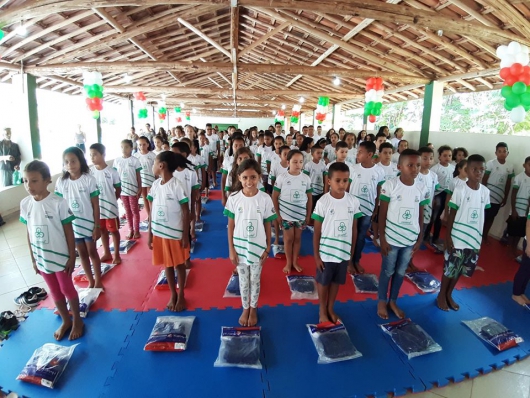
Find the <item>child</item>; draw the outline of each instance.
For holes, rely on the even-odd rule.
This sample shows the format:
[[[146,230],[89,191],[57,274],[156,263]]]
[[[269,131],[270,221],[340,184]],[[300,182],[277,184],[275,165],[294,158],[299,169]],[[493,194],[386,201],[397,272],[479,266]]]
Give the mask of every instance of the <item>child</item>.
[[[277,218],[271,198],[265,193],[258,190],[258,186],[262,171],[258,162],[251,158],[242,162],[237,170],[237,181],[234,193],[228,198],[224,213],[228,218],[228,240],[231,262],[238,270],[243,311],[238,323],[242,326],[255,326],[258,322],[257,307],[260,290],[260,277],[263,263],[268,256],[271,238],[271,221]]]
[[[488,235],[495,218],[499,211],[506,203],[511,186],[511,180],[515,175],[513,166],[505,161],[509,154],[507,143],[499,142],[496,147],[496,159],[487,162],[485,175],[482,184],[489,188],[491,206],[486,212],[484,225],[483,238],[486,244],[488,243]]]
[[[219,154],[220,144],[218,135],[213,133],[213,129],[211,123],[206,123],[206,138],[208,139],[211,151],[212,157],[212,161],[209,165],[209,172],[211,184],[210,186],[211,190],[217,186],[216,181],[216,174],[218,167],[217,161]]]
[[[24,185],[30,196],[23,199],[20,204],[20,221],[27,225],[27,234],[30,254],[35,272],[43,277],[49,289],[62,321],[61,326],[54,332],[54,338],[59,342],[70,329],[69,340],[76,340],[83,335],[84,324],[80,316],[78,294],[73,284],[71,276],[75,265],[75,240],[72,222],[75,218],[66,200],[56,195],[51,195],[46,187],[52,182],[49,168],[45,163],[38,160],[34,160],[26,165],[24,172]],[[73,318],[71,319],[67,307],[66,298],[68,301]]]
[[[525,163],[523,164],[524,170],[514,178],[511,199],[511,214],[507,221],[508,227],[508,234],[510,238],[511,255],[515,258],[517,257],[517,248],[520,238],[525,236],[526,217],[529,213],[530,191],[530,156],[525,159]]]
[[[397,162],[392,162],[393,152],[393,147],[391,143],[385,142],[379,146],[379,161],[378,166],[382,168],[384,173],[384,177],[385,181],[392,178],[396,177],[398,175],[399,171],[397,167]]]
[[[391,144],[393,147],[393,149],[397,151],[400,141],[402,141],[403,140],[404,132],[402,128],[397,128],[394,133],[394,137],[391,140]]]
[[[356,138],[354,134],[352,133],[346,133],[343,140],[345,141],[348,146],[348,154],[346,158],[346,161],[354,165],[356,164],[357,160],[357,148],[355,148]]]
[[[460,161],[465,160],[468,156],[468,152],[465,148],[461,147],[457,147],[453,149],[452,158],[453,159],[452,164],[456,166]]]
[[[298,133],[295,140],[296,142],[295,148],[290,148],[293,149],[298,149],[302,146],[304,139],[305,138],[303,134]]]
[[[293,145],[293,135],[289,133],[289,134],[286,135],[285,144],[286,145],[292,149],[294,148],[291,148]]]
[[[358,220],[357,225],[358,231],[353,260],[348,269],[350,273],[364,273],[364,269],[360,264],[361,255],[364,248],[366,234],[373,219],[377,214],[373,211],[378,208],[378,199],[381,186],[385,181],[385,176],[382,168],[373,163],[372,159],[376,149],[375,144],[371,142],[365,141],[359,145],[357,156],[357,163],[353,168],[351,176],[352,181],[349,188],[349,193],[353,194],[360,202],[360,209],[363,215]]]
[[[398,163],[400,154],[403,150],[408,149],[408,141],[404,140],[401,140],[398,145],[396,153],[393,154],[391,160],[392,162],[396,164]]]
[[[153,151],[154,154],[157,155],[164,150],[162,149],[163,143],[163,137],[160,135],[156,135],[154,138],[154,143],[155,147]]]
[[[143,199],[144,206],[147,214],[148,216],[150,212],[150,205],[147,199],[149,192],[150,188],[154,182],[155,178],[153,174],[152,169],[156,155],[154,152],[149,151],[149,142],[148,137],[142,136],[137,140],[138,150],[134,155],[139,161],[142,168],[140,171],[141,181],[141,192]]]
[[[338,133],[331,133],[330,136],[331,143],[326,146],[324,150],[324,160],[325,164],[327,164],[335,160],[336,160],[335,148],[338,141],[339,141],[339,137]]]
[[[206,163],[203,157],[199,154],[200,150],[200,146],[198,140],[193,140],[190,148],[191,152],[187,159],[194,165],[197,176],[197,181],[200,187],[200,192],[203,192],[206,188],[207,175],[206,174]],[[202,206],[201,195],[197,195],[197,198],[195,206],[195,226],[201,229],[203,224],[201,218]]]
[[[442,251],[441,243],[439,240],[440,233],[442,225],[441,214],[443,212],[447,194],[446,189],[448,189],[455,168],[450,164],[452,155],[452,148],[446,145],[438,147],[439,163],[433,166],[431,169],[438,177],[439,188],[435,191],[435,195],[433,199],[433,208],[431,222],[428,228],[429,233],[433,224],[434,226],[431,243],[438,251]]]
[[[257,156],[258,149],[264,144],[264,139],[265,135],[264,133],[260,133],[258,136],[257,140],[250,148],[255,156]]]
[[[303,141],[301,146],[299,147],[299,151],[302,153],[303,157],[303,166],[304,166],[311,161],[312,157],[311,153],[311,149],[314,145],[314,143],[313,138],[309,137],[305,137]]]
[[[387,137],[385,133],[383,132],[378,132],[374,137],[373,141],[376,147],[375,154],[374,152],[373,159],[374,163],[378,163],[379,159],[377,153],[379,149],[380,145],[387,141]]]
[[[337,158],[326,165],[326,170],[324,174],[325,176],[327,173],[327,171],[332,164],[336,162],[342,163],[346,163],[350,169],[350,179],[351,179],[353,164],[346,161],[347,154],[348,152],[348,148],[347,144],[343,141],[338,141],[335,147],[335,157]],[[326,178],[324,180],[324,193],[327,193],[329,191],[329,187],[327,184],[330,179]]]
[[[99,222],[101,233],[101,240],[103,248],[103,255],[100,261],[107,262],[111,260],[113,264],[121,264],[121,259],[119,250],[114,249],[114,257],[111,256],[109,245],[109,232],[112,238],[114,248],[119,248],[120,243],[119,220],[119,212],[117,199],[120,197],[121,189],[121,184],[118,172],[106,164],[105,159],[106,149],[104,145],[98,143],[90,146],[90,156],[93,164],[90,168],[91,175],[95,178],[99,192],[100,217]]]
[[[95,178],[91,176],[83,151],[76,147],[70,147],[63,152],[63,159],[65,171],[62,178],[58,179],[55,188],[55,194],[65,198],[76,219],[72,222],[75,239],[75,244],[84,270],[88,279],[90,288],[104,288],[101,279],[101,262],[96,247],[96,242],[101,236],[99,224],[94,221],[100,221],[99,194]],[[93,273],[91,269],[92,262]]]
[[[268,131],[264,134],[263,145],[259,146],[255,153],[257,160],[261,167],[262,173],[262,183],[266,190],[268,190],[268,181],[267,164],[267,160],[270,154],[273,150],[273,144],[274,136],[272,132]]]
[[[452,299],[452,293],[461,275],[471,277],[477,264],[482,237],[485,214],[484,210],[490,208],[490,192],[481,182],[485,171],[485,159],[480,155],[472,155],[468,157],[466,169],[468,181],[458,186],[453,193],[449,205],[452,211],[448,215],[444,259],[444,271],[440,291],[437,298],[437,307],[446,312],[450,308],[457,311],[460,306]]]
[[[232,166],[234,159],[234,155],[238,149],[245,146],[245,142],[243,136],[238,136],[232,137],[231,143],[228,153],[223,162],[221,169],[222,177],[221,184],[222,192],[224,192],[227,178],[229,172],[232,168]],[[222,202],[223,206],[226,205],[226,197],[223,193],[222,198]]]
[[[346,269],[352,258],[357,238],[357,219],[362,216],[359,206],[359,201],[352,195],[347,192],[350,175],[349,168],[346,163],[336,162],[329,167],[327,177],[330,192],[323,195],[316,205],[311,217],[314,221],[314,233],[313,242],[316,267],[316,277],[319,300],[319,323],[326,322],[331,322],[335,323],[339,321],[339,317],[334,311],[334,303],[338,294],[339,286],[344,284],[346,279]]]
[[[322,197],[324,189],[324,174],[326,171],[326,164],[322,160],[323,149],[316,146],[312,148],[312,161],[308,163],[304,166],[304,173],[309,176],[311,181],[312,197],[312,201],[311,214],[314,211],[317,201]]]
[[[115,159],[112,167],[118,171],[122,185],[121,199],[125,209],[129,228],[129,232],[126,236],[126,239],[139,239],[141,235],[139,231],[139,220],[140,216],[138,204],[138,199],[142,192],[140,171],[142,170],[141,164],[137,158],[131,156],[132,152],[132,142],[129,140],[124,140],[121,142],[122,156]]]
[[[512,299],[521,305],[526,305],[530,304],[530,299],[524,294],[527,286],[530,279],[530,247],[528,244],[527,240],[530,235],[530,213],[529,213],[526,220],[526,232],[525,230],[526,237],[523,242],[523,252],[521,261],[519,269],[514,278],[513,287]]]
[[[448,206],[450,199],[453,193],[458,186],[466,183],[467,179],[467,175],[466,170],[467,160],[464,159],[457,164],[453,173],[453,179],[450,181],[449,186],[446,190],[447,195],[446,196],[446,202],[444,208],[444,213],[442,219],[445,221],[451,209]]]
[[[184,291],[186,283],[186,271],[185,262],[189,257],[189,227],[190,223],[188,199],[184,192],[183,186],[173,175],[177,168],[177,155],[171,151],[167,151],[158,155],[153,166],[153,174],[159,178],[153,183],[148,199],[152,202],[151,211],[149,217],[148,246],[153,252],[152,260],[154,265],[161,265],[165,267],[165,274],[171,294],[171,298],[167,305],[168,310],[179,312],[185,310],[186,304]],[[176,268],[179,285],[178,296],[176,290],[175,275]]]
[[[266,162],[267,166],[269,190],[268,194],[272,192],[271,169],[273,164],[280,162],[281,152],[281,147],[283,147],[285,142],[284,138],[280,135],[281,136],[275,136],[273,144],[274,150],[270,154]]]
[[[415,252],[419,249],[422,239],[421,232],[423,228],[423,207],[429,202],[428,191],[424,184],[416,180],[420,169],[420,155],[417,151],[406,149],[401,153],[398,165],[400,172],[399,177],[386,181],[381,188],[379,216],[379,234],[381,243],[382,263],[379,284],[377,314],[383,319],[388,319],[388,306],[398,318],[402,319],[406,316],[396,303],[407,267]],[[388,292],[390,284],[390,297],[388,301]]]
[[[301,233],[309,221],[312,207],[312,196],[311,181],[309,177],[302,172],[304,163],[304,157],[301,151],[295,150],[291,150],[287,156],[289,167],[288,171],[277,177],[272,197],[276,213],[279,214],[278,220],[284,232],[284,248],[286,256],[286,264],[282,272],[289,274],[293,266],[297,272],[302,272],[302,267],[298,265],[298,257],[301,245]]]

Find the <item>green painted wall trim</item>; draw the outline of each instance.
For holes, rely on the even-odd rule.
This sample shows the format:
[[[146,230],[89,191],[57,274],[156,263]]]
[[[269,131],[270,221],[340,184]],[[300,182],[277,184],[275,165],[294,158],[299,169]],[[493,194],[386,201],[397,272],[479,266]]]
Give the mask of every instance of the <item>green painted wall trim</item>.
[[[42,152],[40,142],[40,135],[38,119],[37,99],[36,94],[37,85],[35,76],[26,73],[27,85],[28,113],[29,122],[33,156],[34,159],[41,159]]]
[[[424,104],[422,119],[422,124],[420,132],[420,147],[426,146],[429,141],[429,133],[431,121],[433,100],[434,92],[434,82],[430,82],[429,84],[425,85]]]

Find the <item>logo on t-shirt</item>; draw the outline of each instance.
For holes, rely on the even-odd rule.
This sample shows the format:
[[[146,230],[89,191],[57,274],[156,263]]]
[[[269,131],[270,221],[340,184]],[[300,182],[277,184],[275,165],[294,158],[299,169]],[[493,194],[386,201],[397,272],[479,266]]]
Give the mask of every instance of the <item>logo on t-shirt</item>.
[[[468,223],[471,224],[478,224],[480,216],[479,213],[479,209],[473,208],[468,210]]]
[[[159,222],[166,222],[168,221],[167,212],[167,206],[159,205],[157,210],[156,211],[156,220]]]
[[[338,220],[334,221],[334,236],[337,237],[345,237],[348,235],[348,231],[347,220]]]
[[[368,185],[367,184],[363,184],[365,185],[360,186],[360,194],[363,195],[368,195],[369,191]]]
[[[49,240],[48,227],[46,226],[34,226],[34,232],[33,234],[35,243],[45,244],[49,244]]]
[[[291,190],[291,202],[296,203],[294,202],[299,202],[302,200],[303,196],[303,194],[298,190]]]
[[[399,211],[399,218],[398,220],[399,224],[410,225],[412,224],[413,220],[413,209],[409,208],[400,208]]]
[[[257,236],[257,220],[255,219],[248,219],[244,221],[245,225],[244,232],[244,237],[247,238],[256,238]]]
[[[73,212],[82,212],[82,208],[80,204],[77,200],[78,199],[74,199],[71,201],[70,208],[71,208]]]

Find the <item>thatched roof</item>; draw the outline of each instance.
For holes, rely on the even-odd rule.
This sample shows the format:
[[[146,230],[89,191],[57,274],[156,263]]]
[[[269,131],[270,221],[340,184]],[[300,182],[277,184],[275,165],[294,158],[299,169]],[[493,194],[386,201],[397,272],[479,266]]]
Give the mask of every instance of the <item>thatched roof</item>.
[[[168,106],[184,103],[208,115],[233,115],[268,116],[283,103],[289,108],[303,96],[306,100],[303,109],[315,109],[318,96],[329,95],[331,103],[343,103],[342,110],[363,106],[366,77],[377,76],[384,77],[386,94],[384,99],[389,102],[422,97],[424,84],[432,80],[443,80],[448,93],[484,90],[500,87],[496,46],[514,40],[530,45],[530,2],[522,0],[354,0],[350,1],[302,0],[183,0],[179,1],[129,0],[98,1],[94,0],[0,0],[0,26],[6,34],[0,42],[0,81],[7,81],[22,69],[38,76],[38,86],[71,94],[82,93],[82,70],[97,70],[103,74],[106,101],[131,98],[133,92],[144,91],[149,99],[156,100],[166,93]],[[337,75],[341,80],[339,87],[332,83]],[[27,29],[27,34],[19,34],[21,26]],[[125,72],[132,79],[128,84],[124,78]]]

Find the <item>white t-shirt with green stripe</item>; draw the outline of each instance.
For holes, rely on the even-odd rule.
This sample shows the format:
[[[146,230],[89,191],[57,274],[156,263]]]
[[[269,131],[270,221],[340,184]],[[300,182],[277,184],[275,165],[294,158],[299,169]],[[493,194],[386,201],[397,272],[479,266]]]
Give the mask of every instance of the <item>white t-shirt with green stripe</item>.
[[[31,248],[39,271],[48,274],[63,271],[69,258],[69,251],[63,225],[72,222],[75,218],[66,200],[56,195],[50,194],[40,201],[36,201],[31,195],[23,199],[20,204],[20,221],[26,225],[28,232]]]
[[[449,183],[453,177],[453,173],[455,169],[455,165],[448,164],[447,166],[443,166],[439,163],[435,165],[429,169],[436,174],[438,178],[439,185],[435,192],[435,196],[445,191],[445,190],[449,188]]]
[[[417,241],[420,231],[419,211],[421,206],[428,204],[430,200],[430,192],[424,184],[416,180],[413,185],[409,186],[402,183],[400,177],[385,181],[381,189],[380,200],[388,203],[388,208],[386,220],[385,236],[387,241],[391,246],[402,247],[406,247],[413,246]]]
[[[399,173],[399,171],[397,167],[397,164],[392,162],[387,166],[383,165],[380,161],[376,166],[381,167],[384,173],[384,179],[385,181],[389,179],[397,177]]]
[[[315,195],[319,195],[323,194],[324,186],[324,173],[326,170],[326,164],[322,161],[316,163],[313,161],[311,161],[304,166],[304,173],[310,177],[311,182],[312,194]]]
[[[268,156],[266,163],[267,163],[267,167],[269,167],[268,183],[272,185],[272,177],[271,179],[272,170],[273,166],[281,161],[281,159],[279,155],[274,151],[272,151]]]
[[[193,164],[196,171],[198,183],[202,186],[202,169],[206,168],[206,163],[204,159],[201,155],[198,154],[194,155],[190,154],[187,159]]]
[[[58,178],[54,192],[66,200],[75,217],[73,223],[73,227],[75,238],[91,237],[94,229],[94,216],[91,198],[99,195],[95,178],[89,174],[83,174],[77,180]]]
[[[270,172],[269,174],[269,178],[271,182],[276,180],[278,177],[280,175],[287,172],[288,168],[288,166],[284,167],[281,165],[281,161],[277,160],[271,164]]]
[[[526,217],[528,213],[529,204],[530,200],[530,178],[524,171],[514,177],[513,184],[513,188],[517,189],[517,193],[515,201],[516,209],[517,213],[519,217]]]
[[[147,154],[143,154],[139,152],[135,153],[134,155],[139,161],[142,168],[140,171],[141,181],[142,187],[151,187],[153,183],[156,178],[153,173],[153,167],[156,157],[155,153],[150,150]]]
[[[479,250],[482,242],[482,234],[484,222],[484,210],[490,207],[490,193],[488,189],[480,183],[479,190],[473,190],[466,184],[460,184],[454,191],[448,205],[452,209],[456,210],[455,220],[451,232],[451,236],[455,249],[470,249]]]
[[[336,160],[336,152],[334,147],[330,144],[329,144],[324,148],[324,152],[323,156],[325,157],[331,162]]]
[[[173,172],[173,176],[178,179],[182,186],[184,190],[186,197],[189,198],[189,205],[190,211],[193,204],[191,200],[192,196],[192,191],[201,188],[198,182],[197,175],[195,171],[185,167],[182,171],[176,170]]]
[[[445,190],[448,194],[452,195],[452,194],[454,191],[459,185],[466,184],[467,180],[467,176],[465,180],[463,180],[458,176],[453,178],[452,178],[447,189]]]
[[[273,147],[271,146],[264,146],[262,145],[257,148],[255,153],[256,157],[260,156],[260,165],[262,169],[262,175],[267,175],[267,162],[268,158],[273,151]]]
[[[287,221],[301,221],[306,219],[307,209],[308,193],[312,193],[311,184],[311,180],[306,174],[302,173],[298,175],[293,175],[288,172],[277,177],[274,189],[275,191],[280,192],[279,199],[280,214],[282,218]]]
[[[490,191],[490,201],[494,204],[500,204],[504,199],[504,193],[507,181],[515,176],[514,166],[506,162],[503,164],[499,163],[497,159],[493,159],[486,163],[486,169],[485,173],[489,176],[487,183],[487,187]]]
[[[156,236],[167,239],[182,240],[183,225],[182,214],[182,205],[188,203],[189,199],[186,195],[183,187],[177,178],[173,177],[163,185],[160,179],[155,180],[147,198],[152,202],[151,209],[151,230],[154,236]]]
[[[142,168],[139,160],[135,156],[131,156],[127,158],[119,157],[114,160],[113,167],[118,171],[120,178],[122,186],[122,190],[121,195],[126,196],[136,196],[138,192],[139,187],[136,172],[141,172]]]
[[[423,217],[424,215],[424,224],[430,223],[432,216],[432,209],[433,211],[432,202],[436,190],[439,186],[437,174],[429,170],[428,174],[423,174],[420,172],[416,178],[419,182],[424,184],[428,191],[429,195],[429,203],[424,206]]]
[[[113,219],[119,217],[118,203],[116,197],[116,188],[121,187],[121,184],[118,172],[114,169],[107,166],[105,169],[99,170],[95,166],[91,166],[90,169],[91,175],[95,178],[99,194],[100,215],[100,219]]]
[[[213,154],[213,151],[211,146],[211,142],[210,144],[205,144],[204,146],[200,146],[199,151],[200,149],[200,154],[203,158],[205,161],[206,167],[208,167],[210,162],[210,156],[214,155]]]
[[[366,216],[372,216],[375,207],[375,203],[377,195],[377,188],[385,182],[385,177],[384,170],[376,165],[370,168],[365,168],[360,164],[356,164],[353,168],[350,176],[351,182],[349,192],[359,200],[362,213]]]
[[[347,158],[346,156],[346,161],[354,165],[357,164],[357,152],[358,152],[357,148],[353,147],[350,149],[348,149]]]
[[[221,173],[225,174],[229,174],[232,169],[233,164],[234,160],[234,156],[225,156],[222,163]]]
[[[352,175],[354,166],[355,165],[347,161],[343,162],[348,165],[350,172],[349,180],[352,181]],[[330,162],[326,165],[326,168],[324,174],[326,176],[328,175],[328,171],[330,166],[334,163],[338,161],[335,160]]]
[[[277,218],[272,200],[269,195],[261,191],[251,198],[246,196],[240,191],[229,196],[223,213],[234,220],[235,225],[233,237],[232,236],[235,249],[239,258],[239,262],[252,265],[259,263],[264,251],[267,250],[267,244],[264,223],[272,221]]]
[[[351,257],[352,235],[353,220],[362,216],[358,199],[353,195],[346,192],[342,199],[336,199],[329,193],[324,194],[317,203],[311,218],[322,223],[319,254],[323,262],[328,262],[339,263],[343,261],[349,261]]]

